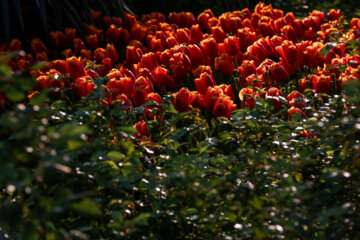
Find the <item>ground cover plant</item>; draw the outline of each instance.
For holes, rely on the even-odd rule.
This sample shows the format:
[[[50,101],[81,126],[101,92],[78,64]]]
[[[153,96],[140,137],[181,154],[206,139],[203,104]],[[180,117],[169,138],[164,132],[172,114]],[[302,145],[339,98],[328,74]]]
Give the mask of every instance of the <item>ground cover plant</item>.
[[[22,239],[290,239],[358,239],[359,215],[360,93],[359,72],[360,18],[345,19],[340,10],[333,9],[326,13],[314,10],[302,18],[260,2],[253,10],[245,8],[216,16],[209,8],[197,15],[190,12],[172,12],[167,16],[158,12],[142,15],[141,19],[127,12],[120,17],[109,17],[101,12],[89,10],[95,24],[87,24],[82,38],[75,27],[49,33],[49,39],[13,39],[0,44],[0,150],[0,227],[7,237]]]

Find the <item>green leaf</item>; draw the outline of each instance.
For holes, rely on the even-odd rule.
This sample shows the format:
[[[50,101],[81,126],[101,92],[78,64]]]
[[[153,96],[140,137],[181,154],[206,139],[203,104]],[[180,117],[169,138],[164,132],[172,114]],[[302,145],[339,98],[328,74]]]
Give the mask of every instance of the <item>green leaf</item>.
[[[109,159],[116,161],[119,161],[123,160],[125,156],[122,153],[114,151],[112,151],[110,152],[106,155]]]
[[[47,96],[50,90],[48,89],[44,90],[43,90],[38,94],[37,94],[31,98],[31,101],[30,99],[29,104],[33,105],[37,105],[39,106],[43,105],[47,98]]]
[[[83,146],[84,144],[84,142],[79,140],[68,140],[67,142],[69,150],[73,151]]]
[[[7,90],[6,95],[6,96],[9,100],[13,102],[17,102],[21,101],[25,99],[25,95],[24,92],[18,90],[16,87],[12,86],[11,88]]]
[[[103,213],[101,211],[94,202],[90,199],[86,198],[87,199],[83,199],[81,202],[75,203],[72,204],[72,209],[76,211],[78,214],[86,216],[95,216],[93,217],[99,216]]]

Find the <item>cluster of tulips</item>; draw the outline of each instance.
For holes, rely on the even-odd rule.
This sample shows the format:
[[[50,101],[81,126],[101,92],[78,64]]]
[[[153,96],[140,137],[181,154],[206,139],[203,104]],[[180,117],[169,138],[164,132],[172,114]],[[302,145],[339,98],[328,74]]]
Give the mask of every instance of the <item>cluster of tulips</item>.
[[[161,111],[162,95],[171,93],[174,97],[173,103],[176,109],[181,112],[197,109],[210,111],[214,117],[230,117],[233,110],[245,106],[253,108],[258,98],[270,99],[276,112],[286,107],[289,120],[295,114],[305,117],[306,99],[302,93],[307,89],[312,89],[313,93],[330,94],[333,90],[341,91],[343,84],[350,80],[359,78],[360,62],[360,55],[350,55],[346,48],[346,42],[360,38],[360,18],[353,18],[350,23],[350,30],[345,32],[340,10],[331,10],[327,15],[327,22],[324,13],[316,10],[303,19],[298,19],[290,12],[286,13],[269,5],[259,3],[252,14],[249,9],[223,13],[218,18],[208,9],[196,16],[189,12],[171,13],[168,17],[168,22],[163,14],[156,12],[142,16],[141,20],[127,13],[124,14],[124,21],[120,18],[110,18],[95,11],[91,11],[96,25],[87,25],[85,40],[78,37],[75,29],[66,28],[64,32],[57,31],[49,33],[55,50],[50,51],[39,38],[30,41],[31,52],[8,61],[8,65],[15,71],[25,69],[36,61],[47,61],[49,65],[31,73],[37,82],[37,89],[30,93],[29,97],[35,96],[41,89],[50,88],[55,96],[63,88],[72,88],[78,98],[85,98],[96,86],[93,80],[102,76],[108,76],[103,86],[106,93],[101,105],[118,104],[128,110],[135,106],[141,106],[150,101],[155,104],[146,104],[144,111],[147,119],[157,119]],[[22,43],[16,39],[0,46],[0,52],[22,50]],[[297,89],[286,95],[279,89],[301,73],[303,78],[296,80]],[[136,136],[140,138],[149,135],[145,122],[141,121],[134,126],[139,132]],[[118,56],[121,48],[126,49],[126,56]],[[123,57],[127,57],[123,62],[118,61]],[[226,85],[224,79],[231,79]],[[322,49],[330,49],[326,54]]]

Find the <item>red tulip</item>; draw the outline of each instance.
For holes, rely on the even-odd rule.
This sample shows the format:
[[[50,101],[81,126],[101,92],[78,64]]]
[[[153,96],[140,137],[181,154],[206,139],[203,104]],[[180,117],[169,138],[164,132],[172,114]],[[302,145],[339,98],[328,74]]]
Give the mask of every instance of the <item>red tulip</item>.
[[[313,79],[314,89],[315,89],[317,93],[323,93],[330,94],[331,86],[331,76],[327,76],[322,74],[323,75],[318,76],[314,76]]]
[[[211,28],[211,32],[214,39],[215,39],[217,43],[222,43],[228,35],[227,34],[221,27],[217,26]]]
[[[63,33],[59,31],[54,31],[56,32],[50,32],[50,36],[53,43],[56,47],[62,47],[65,43],[65,37]]]
[[[152,72],[154,77],[154,82],[153,82],[156,88],[160,89],[165,87],[169,89],[173,89],[177,86],[176,82],[174,78],[168,74],[168,72],[165,68],[158,66],[160,67],[156,67]]]
[[[135,24],[131,29],[130,27],[131,31],[130,30],[132,39],[139,40],[137,41],[142,41],[144,38],[146,34],[147,29],[146,27],[139,24]]]
[[[289,75],[289,73],[288,73],[283,65],[279,63],[274,63],[273,65],[272,63],[270,70],[272,78],[278,82],[282,82],[286,81]]]
[[[106,86],[112,93],[113,91],[113,96],[118,96],[116,95],[124,94],[129,98],[131,99],[133,97],[135,89],[135,86],[131,78],[129,77],[123,77],[118,80],[114,78],[110,79],[109,80]]]
[[[201,30],[199,25],[198,24],[191,26],[189,37],[191,42],[195,44],[199,44],[200,42],[203,38],[203,34]]]
[[[152,84],[149,80],[142,76],[140,77],[138,77],[135,82],[135,87],[134,98],[133,98],[135,106],[140,106],[146,103],[146,98],[148,94],[154,91],[153,85]]]
[[[79,59],[75,57],[71,57],[66,59],[67,71],[69,73],[72,80],[75,80],[80,77],[85,76],[85,71],[83,66]]]
[[[216,70],[221,72],[224,75],[229,75],[234,71],[235,67],[235,65],[233,61],[234,57],[226,53],[222,53],[219,57],[215,58],[215,62],[214,65]]]
[[[117,44],[119,42],[120,36],[120,32],[117,26],[113,24],[108,28],[108,29],[105,36],[106,40],[110,41],[112,43]]]
[[[236,109],[237,106],[233,102],[230,98],[226,97],[219,97],[217,100],[217,101],[214,106],[213,112],[213,116],[216,118],[219,117],[223,117],[230,118],[231,112]]]
[[[95,87],[96,86],[91,77],[87,76],[83,76],[75,79],[71,86],[75,93],[79,98],[85,98]]]
[[[282,45],[275,48],[278,54],[282,57],[288,62],[290,63],[294,63],[297,60],[298,52],[296,45],[291,42],[287,40],[286,40],[281,44]],[[300,56],[300,53],[299,54]]]
[[[334,21],[339,20],[339,19],[341,16],[341,11],[340,9],[336,10],[335,9],[331,9],[328,13],[327,16],[329,21]]]
[[[143,53],[140,48],[136,48],[138,47],[128,45],[126,48],[126,59],[129,64],[132,64],[140,62],[141,58],[143,54]]]
[[[112,63],[117,63],[119,59],[118,53],[116,49],[113,44],[108,43],[106,47],[106,52],[107,54],[110,58]]]
[[[99,48],[100,45],[99,42],[98,36],[95,34],[90,35],[86,36],[86,42],[88,47],[93,50]]]
[[[133,136],[137,139],[141,139],[150,137],[149,136],[149,130],[146,122],[142,120],[143,121],[140,121],[133,126],[136,129],[138,133],[137,133]]]
[[[290,106],[292,107],[293,106],[297,108],[301,109],[305,108],[306,104],[305,100],[304,102],[304,97],[300,92],[296,91],[292,91],[287,97],[287,101],[288,101]]]
[[[32,49],[34,53],[39,53],[46,52],[48,51],[46,47],[42,41],[38,38],[36,38],[30,41],[32,42],[30,44]]]
[[[212,75],[213,74],[209,74],[205,72],[201,74],[200,77],[195,79],[195,83],[197,91],[202,94],[205,94],[208,88],[208,87],[212,87],[216,84],[214,79]]]
[[[279,111],[284,104],[285,99],[282,97],[284,96],[282,92],[278,88],[272,87],[267,91],[266,95],[266,99],[270,99],[275,108],[275,111]]]
[[[186,88],[181,88],[175,96],[174,101],[174,106],[177,111],[181,112],[185,112],[190,110],[190,100],[191,92]]]
[[[254,98],[254,90],[251,88],[242,88],[239,93],[239,99],[242,101],[246,100],[245,101],[245,105],[251,109],[253,109],[255,105],[255,101],[256,102]]]
[[[78,54],[80,53],[81,49],[86,49],[85,45],[82,40],[81,38],[76,38],[74,39],[73,40],[73,48],[75,53]]]
[[[290,121],[294,118],[293,117],[295,114],[299,114],[300,118],[304,118],[306,116],[304,112],[300,109],[293,106],[291,108],[287,110],[288,118],[289,122]]]

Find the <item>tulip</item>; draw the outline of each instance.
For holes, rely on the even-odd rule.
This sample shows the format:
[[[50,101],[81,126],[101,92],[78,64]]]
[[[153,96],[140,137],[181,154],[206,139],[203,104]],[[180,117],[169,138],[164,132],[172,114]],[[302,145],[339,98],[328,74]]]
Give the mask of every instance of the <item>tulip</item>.
[[[233,102],[230,98],[226,97],[219,97],[216,102],[214,106],[213,112],[213,116],[216,118],[219,117],[223,117],[230,118],[231,112],[236,109],[237,106]]]
[[[238,37],[234,36],[230,36],[224,40],[224,47],[225,53],[229,54],[233,56],[235,56],[240,50]]]
[[[65,37],[63,33],[59,31],[54,31],[56,32],[50,32],[50,36],[52,41],[55,46],[59,48],[60,47],[62,47],[65,43]]]
[[[211,28],[211,32],[213,37],[216,41],[218,43],[222,43],[225,39],[226,38],[228,37],[227,33],[225,32],[224,31],[221,27],[217,26]]]
[[[146,103],[146,98],[148,94],[154,91],[154,89],[152,83],[146,78],[142,76],[141,76],[137,78],[135,82],[135,87],[134,98],[133,98],[135,106],[140,106]]]
[[[221,89],[223,91],[224,95],[227,95],[225,96],[230,97],[231,100],[234,101],[235,97],[233,90],[231,85],[222,84],[220,85],[215,85],[214,88],[219,89]]]
[[[271,87],[266,93],[266,99],[270,99],[275,108],[275,111],[279,111],[284,104],[285,98],[284,100],[283,93],[279,89],[275,87]]]
[[[114,98],[112,102],[117,105],[124,109],[127,112],[132,109],[132,105],[128,97],[124,94],[119,94],[121,95],[118,95]]]
[[[195,80],[195,78],[200,78],[200,75],[205,72],[206,72],[211,75],[212,75],[212,70],[210,66],[206,65],[199,65],[196,69],[192,70],[192,74]]]
[[[98,36],[95,34],[90,35],[86,36],[86,42],[88,47],[93,50],[99,48],[99,43]]]
[[[330,94],[331,86],[331,76],[327,76],[322,74],[323,75],[318,76],[314,76],[313,80],[314,88],[315,89],[317,93],[321,93]]]
[[[165,87],[169,89],[174,89],[176,86],[177,85],[175,79],[167,73],[169,72],[164,68],[159,66],[154,69],[152,73],[153,73],[154,84],[156,88],[160,89],[164,87]]]
[[[113,44],[108,43],[106,47],[106,52],[109,57],[110,57],[112,63],[114,63],[118,62],[119,58],[118,53],[116,49]]]
[[[85,45],[82,40],[81,38],[75,38],[73,41],[73,48],[76,54],[79,54],[81,50],[82,49],[86,49]]]
[[[238,29],[237,36],[239,40],[239,45],[242,52],[244,52],[246,51],[248,46],[252,45],[257,39],[257,35],[256,32],[251,30],[250,28],[246,27],[242,29]]]
[[[126,59],[129,64],[139,63],[138,62],[140,61],[143,54],[143,53],[140,48],[138,48],[134,46],[127,46],[126,49]]]
[[[80,52],[80,56],[84,59],[92,61],[93,59],[94,58],[91,50],[83,49],[81,49]]]
[[[341,11],[340,9],[336,10],[334,9],[332,9],[328,12],[327,17],[329,21],[334,21],[339,20],[339,19],[341,16]]]
[[[271,66],[270,70],[272,78],[278,82],[282,82],[286,81],[289,75],[289,73],[288,73],[283,65],[279,63],[275,63]]]
[[[137,24],[132,27],[130,33],[131,31],[131,35],[132,39],[139,40],[137,41],[142,41],[144,38],[146,34],[147,28],[144,26]]]
[[[288,62],[290,63],[294,63],[297,60],[298,52],[296,45],[295,45],[291,42],[287,40],[286,40],[281,44],[282,45],[275,48],[278,54],[282,57]],[[299,54],[300,56],[300,53]]]
[[[204,95],[203,96],[204,100],[203,101],[204,106],[209,110],[212,111],[219,97],[224,96],[222,91],[221,89],[217,89],[212,87],[208,87]]]
[[[195,44],[199,44],[200,42],[203,38],[203,34],[201,30],[199,25],[197,24],[196,24],[192,26],[190,30],[189,37],[191,42]]]
[[[76,78],[75,81],[74,81],[71,86],[76,95],[80,98],[86,98],[89,93],[94,89],[96,85],[95,84],[90,76],[83,76]]]
[[[131,78],[129,77],[123,77],[118,80],[114,78],[113,79],[109,79],[108,83],[106,85],[108,89],[112,92],[114,97],[121,94],[125,94],[130,100],[133,97],[135,89],[135,86]]]
[[[216,84],[212,74],[209,74],[205,72],[201,74],[200,77],[195,79],[195,85],[198,92],[204,95],[209,87],[213,87]]]
[[[215,64],[214,62],[215,68],[216,70],[221,72],[224,75],[229,75],[234,71],[235,67],[233,60],[234,57],[226,53],[222,53],[219,57],[215,58]]]
[[[113,24],[108,28],[108,29],[105,36],[106,40],[110,41],[112,43],[117,44],[119,42],[120,36],[120,32],[117,26]]]
[[[142,56],[141,61],[140,61],[142,66],[148,68],[150,70],[152,70],[158,66],[158,63],[157,58],[155,53],[151,52],[150,52],[143,55]]]
[[[154,120],[161,109],[162,100],[159,94],[152,92],[146,96],[145,102],[149,102],[151,101],[155,103],[144,107],[144,113],[148,119]]]
[[[251,109],[253,109],[255,105],[255,101],[256,102],[254,98],[254,90],[251,88],[242,88],[239,93],[239,99],[242,101],[246,100],[245,101],[245,105]]]
[[[289,103],[289,104],[291,107],[293,106],[297,108],[301,109],[305,108],[306,104],[305,100],[304,102],[304,97],[300,92],[296,91],[292,91],[286,98]]]
[[[218,45],[214,38],[210,37],[206,39],[205,39],[200,42],[200,45],[201,49],[205,56],[210,57],[208,58],[213,59],[218,56],[219,52],[218,51]]]
[[[58,71],[62,74],[64,74],[68,73],[67,69],[67,65],[65,61],[63,60],[53,60],[51,65],[52,67],[53,68]]]
[[[181,88],[175,96],[174,101],[174,106],[177,111],[181,112],[185,112],[190,110],[190,100],[191,92],[187,89],[189,88]]]
[[[75,80],[80,77],[85,76],[85,71],[83,66],[79,59],[75,57],[71,57],[66,59],[67,71],[69,73],[72,80]]]
[[[65,38],[65,42],[69,44],[73,43],[74,38],[75,40],[76,33],[76,29],[74,28],[65,28],[64,34]]]
[[[137,131],[139,133],[134,134],[134,137],[137,139],[141,139],[148,138],[149,136],[149,130],[147,124],[147,123],[142,120],[143,121],[140,121],[133,126]]]
[[[46,52],[48,51],[46,47],[42,41],[38,38],[34,38],[36,39],[31,40],[30,46],[31,44],[31,49],[32,49],[34,53],[41,53]]]
[[[290,121],[295,117],[293,116],[298,115],[301,117],[299,118],[304,118],[306,116],[304,112],[300,109],[293,106],[291,108],[287,110],[288,120]]]
[[[12,39],[9,45],[9,50],[12,51],[17,51],[22,50],[21,41],[18,39]],[[0,52],[1,50],[6,51],[6,49],[1,49]],[[7,46],[5,45],[4,45],[5,47]]]

